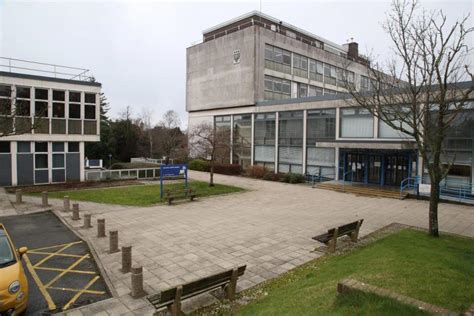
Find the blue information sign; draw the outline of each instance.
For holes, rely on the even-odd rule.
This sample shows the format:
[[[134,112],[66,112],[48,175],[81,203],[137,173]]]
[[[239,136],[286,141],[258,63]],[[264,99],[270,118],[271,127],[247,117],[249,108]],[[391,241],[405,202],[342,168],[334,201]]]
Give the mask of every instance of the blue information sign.
[[[169,165],[161,165],[160,168],[160,197],[163,198],[163,182],[166,177],[180,177],[180,176],[184,177],[185,183],[185,188],[189,187],[188,186],[188,166],[185,164],[173,164]]]

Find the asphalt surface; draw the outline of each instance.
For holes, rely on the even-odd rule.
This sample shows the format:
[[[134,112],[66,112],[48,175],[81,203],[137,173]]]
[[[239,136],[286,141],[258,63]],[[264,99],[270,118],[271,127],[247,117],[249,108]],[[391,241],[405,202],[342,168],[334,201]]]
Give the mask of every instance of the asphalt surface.
[[[17,248],[24,246],[28,247],[27,260],[23,259],[23,265],[28,276],[29,286],[29,301],[26,315],[43,315],[60,311],[64,308],[71,308],[88,304],[110,297],[108,289],[99,272],[87,245],[73,233],[50,211],[39,213],[15,216],[1,217],[0,222],[3,223]],[[30,267],[41,281],[39,286],[27,267],[27,261],[31,262]],[[44,288],[42,293],[39,287]]]

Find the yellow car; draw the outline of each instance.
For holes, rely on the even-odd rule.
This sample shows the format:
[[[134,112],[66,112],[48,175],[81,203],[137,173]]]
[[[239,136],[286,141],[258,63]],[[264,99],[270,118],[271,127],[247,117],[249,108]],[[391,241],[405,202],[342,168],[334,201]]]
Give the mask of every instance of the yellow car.
[[[27,252],[27,247],[21,247],[17,252],[4,226],[0,223],[0,315],[20,315],[26,310],[28,299],[28,282],[21,261],[22,256]]]

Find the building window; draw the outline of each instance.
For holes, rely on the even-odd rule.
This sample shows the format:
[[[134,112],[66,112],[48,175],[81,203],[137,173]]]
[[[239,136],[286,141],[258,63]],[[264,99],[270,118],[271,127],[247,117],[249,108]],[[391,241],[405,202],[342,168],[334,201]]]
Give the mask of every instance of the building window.
[[[17,92],[16,96],[17,98],[26,99],[30,99],[30,96],[31,88],[27,87],[17,87]]]
[[[276,117],[275,113],[268,113],[264,114],[255,114],[254,133],[254,144],[255,142],[254,155],[255,155],[254,160],[256,165],[261,165],[270,170],[274,170],[275,152],[275,137]]]
[[[360,90],[363,91],[368,91],[370,90],[369,83],[369,78],[365,76],[361,75],[360,78]]]
[[[278,161],[278,171],[284,173],[292,172],[293,173],[303,173],[302,166],[303,152],[302,148],[303,142],[303,111],[295,111],[291,112],[280,112],[279,115]]]
[[[336,95],[338,92],[334,90],[328,89],[324,89],[324,95]]]
[[[15,107],[16,115],[19,116],[30,116],[31,112],[30,111],[30,93],[31,89],[28,87],[17,87],[16,90],[16,98]]]
[[[12,89],[11,91],[11,86],[5,85],[0,85],[0,115],[11,115],[11,108],[12,102],[11,95]]]
[[[249,166],[251,162],[251,150],[252,122],[252,118],[251,114],[246,114],[242,115],[233,115],[233,151],[232,149],[233,156],[233,164],[239,164],[243,169]]]
[[[48,113],[48,102],[39,101],[35,101],[35,116],[38,117],[47,117]]]
[[[319,87],[313,86],[310,85],[308,88],[308,96],[310,97],[323,95],[323,89]]]
[[[70,91],[69,94],[69,102],[75,102],[80,103],[81,101],[81,94],[80,92],[76,92]]]
[[[17,144],[18,148],[18,152],[21,153],[30,153],[31,151],[31,143],[29,142],[18,142]]]
[[[57,102],[53,103],[53,117],[58,118],[64,118],[65,116],[65,104],[63,103],[55,103]]]
[[[373,125],[373,117],[371,113],[367,110],[362,108],[347,108],[345,109],[341,109],[341,137],[350,138],[372,138],[374,126]]]
[[[304,84],[298,83],[298,98],[304,98],[308,96],[308,85]]]
[[[221,163],[230,163],[230,156],[231,134],[231,118],[230,114],[225,116],[216,116],[214,119],[214,127],[219,138],[221,139],[224,146],[220,146],[216,150],[215,156],[217,160]]]
[[[328,64],[324,64],[324,82],[335,86],[336,84],[336,76],[337,78],[336,71],[336,67]]]
[[[265,75],[265,99],[268,100],[287,99],[291,97],[291,82],[288,80],[278,78]]]
[[[73,153],[78,153],[79,151],[79,142],[69,142],[68,145],[68,152]]]
[[[65,101],[65,91],[55,90],[53,90],[53,100],[56,101]]]
[[[76,104],[73,103],[69,104],[69,118],[80,119],[80,104]]]
[[[96,94],[86,93],[85,94],[85,103],[94,104],[96,104]]]
[[[10,153],[10,142],[6,142],[2,141],[0,143],[0,153]]]
[[[306,140],[308,145],[314,145],[318,140],[322,140],[335,139],[336,119],[336,109],[320,109],[318,110],[308,110],[307,115],[307,136]]]
[[[35,99],[42,100],[48,100],[48,91],[47,89],[43,89],[35,88]]]
[[[11,97],[11,93],[12,91],[11,86],[7,85],[0,85],[0,97],[5,97],[9,98]]]
[[[285,73],[291,74],[291,54],[289,51],[276,47],[266,44],[265,47],[265,67],[269,69]]]
[[[96,109],[95,105],[85,105],[85,119],[90,119],[94,120],[96,117]]]
[[[321,82],[323,82],[323,78],[324,72],[323,64],[322,62],[311,59],[310,58],[309,63],[310,79],[315,80]]]

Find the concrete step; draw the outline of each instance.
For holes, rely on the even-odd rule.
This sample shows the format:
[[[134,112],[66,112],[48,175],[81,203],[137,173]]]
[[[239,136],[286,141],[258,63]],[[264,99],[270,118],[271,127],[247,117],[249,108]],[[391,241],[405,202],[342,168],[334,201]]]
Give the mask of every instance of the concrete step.
[[[404,192],[401,196],[399,191],[392,190],[374,187],[369,187],[354,185],[347,184],[343,186],[342,184],[330,183],[322,183],[318,185],[317,184],[317,188],[331,190],[339,192],[350,193],[363,196],[380,197],[399,199],[404,199],[408,194]]]

